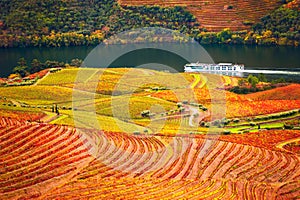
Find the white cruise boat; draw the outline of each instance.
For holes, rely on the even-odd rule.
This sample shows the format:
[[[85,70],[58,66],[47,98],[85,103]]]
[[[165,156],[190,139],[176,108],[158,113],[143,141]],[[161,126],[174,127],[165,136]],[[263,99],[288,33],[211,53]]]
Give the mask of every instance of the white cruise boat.
[[[238,76],[243,77],[244,65],[240,64],[224,63],[212,64],[202,63],[196,62],[198,63],[190,63],[185,65],[184,67],[184,71],[187,72],[198,72],[209,73],[226,75],[231,76]]]

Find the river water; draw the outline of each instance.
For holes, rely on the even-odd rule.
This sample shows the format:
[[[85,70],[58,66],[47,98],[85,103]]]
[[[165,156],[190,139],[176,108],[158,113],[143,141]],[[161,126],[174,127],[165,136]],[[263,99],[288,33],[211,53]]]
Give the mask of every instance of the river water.
[[[205,45],[204,47],[215,63],[222,62],[243,63],[246,69],[251,70],[258,70],[262,69],[282,71],[300,71],[300,48],[292,47],[282,47],[250,46],[209,45]],[[23,57],[30,63],[32,59],[36,58],[43,62],[47,60],[55,60],[70,63],[72,59],[77,58],[84,60],[87,56],[95,47],[78,46],[80,47],[40,48],[16,48],[0,49],[0,77],[8,76],[16,65],[18,60]],[[152,57],[156,57],[156,60],[173,60],[172,67],[177,71],[183,71],[184,61],[180,60],[177,61],[173,54],[171,57],[174,57],[170,59],[170,55],[154,50],[155,51],[147,49],[139,54],[134,54],[121,58],[115,62],[115,66],[133,66],[138,63],[141,63],[137,61],[143,59],[145,55]],[[296,76],[297,79],[300,76]]]

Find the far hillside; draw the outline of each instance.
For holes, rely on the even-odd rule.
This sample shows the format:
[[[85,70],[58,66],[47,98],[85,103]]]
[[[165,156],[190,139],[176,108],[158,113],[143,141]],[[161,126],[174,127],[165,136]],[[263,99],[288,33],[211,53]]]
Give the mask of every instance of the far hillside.
[[[39,46],[53,47],[70,46],[97,45],[105,39],[115,34],[137,28],[152,27],[157,27],[175,30],[191,37],[202,44],[235,44],[282,45],[299,46],[300,36],[300,4],[299,0],[266,0],[262,1],[248,0],[209,1],[203,0],[185,0],[181,1],[175,0],[95,0],[91,1],[73,0],[47,0],[0,0],[1,9],[0,16],[0,47],[24,47]]]
[[[277,8],[281,5],[283,1],[273,0],[264,1],[250,0],[247,1],[243,0],[236,0],[220,1],[214,0],[210,1],[204,0],[167,0],[169,1],[161,0],[119,0],[121,5],[132,5],[136,6],[143,5],[158,5],[167,7],[180,6],[184,7],[194,15],[203,27],[210,31],[220,31],[225,28],[229,28],[232,30],[241,30],[250,29],[252,24],[259,21],[261,17],[265,16],[268,13]]]

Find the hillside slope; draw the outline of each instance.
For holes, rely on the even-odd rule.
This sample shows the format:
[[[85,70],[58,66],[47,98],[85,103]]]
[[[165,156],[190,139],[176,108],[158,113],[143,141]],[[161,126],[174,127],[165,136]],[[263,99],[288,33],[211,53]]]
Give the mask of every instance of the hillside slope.
[[[299,0],[290,1],[268,0],[259,1],[251,0],[229,0],[225,1],[187,0],[180,1],[176,0],[97,0],[90,1],[74,0],[48,0],[0,0],[0,6],[2,10],[0,14],[0,47],[18,47],[41,46],[52,47],[71,46],[96,45],[112,35],[135,28],[150,27],[160,27],[178,31],[195,39],[202,44],[243,44],[284,45],[299,46],[300,36],[299,32],[300,24],[300,9]]]
[[[275,0],[265,0],[261,1],[251,0],[234,0],[222,1],[214,0],[210,1],[204,0],[167,0],[169,1],[161,0],[119,0],[118,2],[122,5],[133,5],[137,6],[142,5],[150,5],[173,6],[182,6],[187,8],[197,19],[203,27],[210,31],[219,31],[225,28],[229,28],[232,30],[240,30],[249,29],[251,22],[256,22],[267,13],[275,9],[280,6],[279,1]]]
[[[6,126],[6,131],[0,131],[0,161],[0,194],[3,199],[163,199],[286,199],[296,199],[299,195],[299,178],[300,174],[299,157],[295,154],[232,142],[210,139],[210,140],[194,137],[168,137],[152,136],[154,137],[128,135],[123,133],[108,132],[86,129],[77,129],[65,126],[60,126],[45,124],[27,124],[7,126],[6,121],[11,119],[0,118],[0,128]],[[299,137],[299,131],[294,131],[294,135]]]
[[[40,46],[68,46],[91,45],[97,45],[104,37],[135,28],[156,26],[176,30],[182,30],[183,33],[190,33],[194,27],[198,29],[193,23],[196,19],[191,13],[181,8],[167,8],[162,10],[150,7],[146,7],[141,10],[135,7],[124,9],[114,0],[95,0],[91,1],[73,0],[66,1],[62,0],[54,1],[36,0],[32,1],[26,0],[2,0],[0,3],[1,10],[0,15],[0,47]],[[161,16],[159,21],[156,16]]]
[[[295,100],[300,98],[300,84],[292,84],[287,86],[286,86],[260,92],[245,95],[245,97],[254,100]]]

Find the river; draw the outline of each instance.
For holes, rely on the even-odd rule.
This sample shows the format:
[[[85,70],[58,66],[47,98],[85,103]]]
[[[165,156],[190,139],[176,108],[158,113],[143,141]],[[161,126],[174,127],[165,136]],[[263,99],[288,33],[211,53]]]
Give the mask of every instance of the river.
[[[222,62],[243,63],[247,69],[265,69],[272,70],[295,71],[300,71],[300,48],[292,47],[277,47],[273,46],[269,47],[265,46],[245,46],[213,45],[205,45],[204,48],[209,54],[211,56],[215,63]],[[55,60],[69,63],[72,59],[76,58],[85,59],[89,52],[95,48],[93,47],[80,46],[78,47],[43,48],[16,48],[0,49],[0,77],[4,77],[9,75],[19,59],[23,57],[30,63],[32,59],[36,58],[43,62],[47,60]],[[124,57],[118,65],[131,66],[136,63],[132,61],[138,60],[143,58],[143,56],[129,55],[129,57]],[[178,71],[183,71],[183,62],[178,62],[172,66]],[[167,56],[163,56],[161,52],[157,53],[154,52],[153,56],[159,59],[171,59]],[[140,55],[152,53],[147,50]]]

